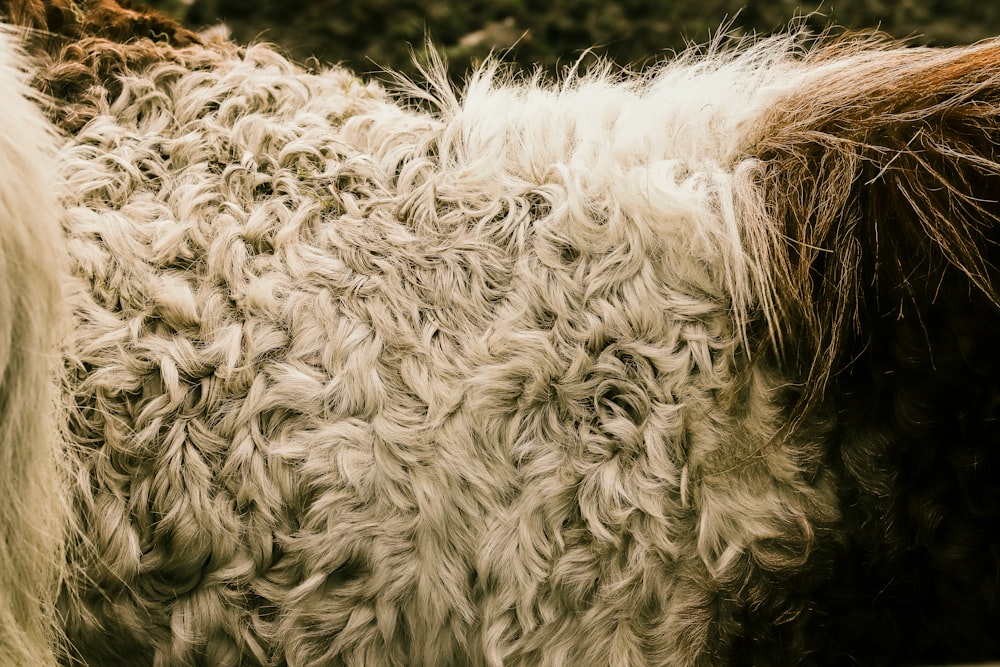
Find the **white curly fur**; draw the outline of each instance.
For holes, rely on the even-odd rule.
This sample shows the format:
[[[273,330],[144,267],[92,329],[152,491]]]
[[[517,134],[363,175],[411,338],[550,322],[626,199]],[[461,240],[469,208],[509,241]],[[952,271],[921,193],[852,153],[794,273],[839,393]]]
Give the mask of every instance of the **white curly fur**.
[[[65,514],[60,492],[64,485],[59,475],[60,446],[57,432],[55,383],[59,366],[56,342],[61,333],[64,316],[58,278],[64,263],[60,250],[59,211],[54,193],[54,134],[38,109],[20,67],[22,58],[7,30],[0,30],[0,174],[0,330],[0,495],[4,499],[0,504],[0,660],[6,665],[25,667],[54,664],[51,648],[53,636],[52,608],[57,590]]]
[[[75,490],[88,545],[74,551],[77,573],[65,611],[76,650],[100,664],[126,664],[143,654],[162,664],[543,665],[692,664],[715,652],[712,584],[750,544],[835,517],[831,489],[784,462],[762,459],[753,475],[741,464],[776,433],[765,380],[745,391],[735,378],[746,361],[743,322],[767,306],[770,229],[738,203],[753,186],[741,157],[748,132],[799,77],[788,39],[762,43],[741,53],[683,58],[644,78],[617,77],[609,71],[573,77],[558,86],[505,80],[492,65],[479,72],[460,100],[438,85],[432,112],[403,108],[341,70],[306,75],[260,45],[204,68],[158,63],[123,80],[123,93],[79,132],[61,154],[73,271],[75,324],[68,341],[72,433],[81,452]],[[744,410],[717,409],[744,399],[755,404]]]

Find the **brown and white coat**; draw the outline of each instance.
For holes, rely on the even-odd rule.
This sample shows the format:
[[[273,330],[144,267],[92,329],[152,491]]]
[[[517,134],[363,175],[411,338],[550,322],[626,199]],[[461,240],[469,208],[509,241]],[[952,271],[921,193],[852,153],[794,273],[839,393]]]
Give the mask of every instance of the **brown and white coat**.
[[[549,83],[486,64],[458,94],[432,64],[426,86],[399,82],[394,95],[343,70],[306,71],[265,45],[242,47],[113,0],[0,3],[9,20],[27,28],[30,69],[63,143],[55,158],[66,251],[64,292],[72,320],[62,340],[64,445],[71,509],[58,617],[66,637],[63,661],[103,665],[668,665],[905,664],[1000,658],[1000,365],[997,273],[1000,205],[1000,41],[942,50],[906,48],[874,38],[809,40],[797,34],[680,56],[643,75],[622,75],[606,67]],[[2,519],[11,545],[27,526]],[[21,393],[4,379],[5,401]],[[16,498],[19,480],[0,480]]]

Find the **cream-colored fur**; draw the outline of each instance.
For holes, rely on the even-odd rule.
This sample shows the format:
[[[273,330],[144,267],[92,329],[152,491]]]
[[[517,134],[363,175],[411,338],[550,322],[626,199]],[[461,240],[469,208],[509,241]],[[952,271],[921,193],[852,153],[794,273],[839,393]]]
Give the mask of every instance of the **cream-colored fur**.
[[[951,609],[965,610],[972,636],[1000,597],[998,541],[981,529],[1000,514],[990,467],[999,391],[989,369],[976,375],[1000,326],[995,296],[1000,66],[1000,42],[953,50],[910,50],[868,39],[806,48],[795,35],[683,55],[641,76],[600,68],[552,83],[485,65],[458,94],[435,64],[420,85],[402,82],[395,96],[340,69],[306,72],[264,44],[243,49],[215,35],[116,40],[138,14],[103,0],[90,4],[119,18],[113,33],[90,20],[41,48],[35,81],[58,98],[45,106],[66,133],[56,175],[67,237],[72,325],[63,340],[74,531],[59,608],[72,658],[95,665],[638,666],[810,664],[870,655],[873,617],[902,629],[877,663],[902,664],[905,656],[993,656],[989,637],[971,653],[943,632],[907,654]],[[913,624],[898,611],[925,576],[944,590]],[[9,197],[39,211],[36,173],[15,169]],[[27,159],[37,155],[17,132],[3,146]],[[24,417],[44,398],[11,390]],[[978,567],[986,594],[967,581],[957,563]],[[42,284],[20,269],[7,282]],[[41,366],[30,386],[45,387]]]
[[[0,652],[0,664],[24,667],[53,664],[53,607],[62,560],[62,540],[65,517],[61,500],[65,484],[59,473],[61,452],[57,435],[55,389],[60,359],[54,346],[63,332],[64,313],[58,279],[64,268],[55,190],[54,133],[42,117],[21,69],[24,61],[7,30],[0,30],[0,251],[0,497]]]
[[[713,585],[753,543],[787,532],[794,544],[809,540],[809,522],[829,522],[838,515],[829,483],[787,465],[742,465],[779,427],[766,380],[737,381],[747,360],[745,325],[768,306],[771,229],[739,205],[748,135],[800,76],[788,38],[729,53],[683,58],[645,77],[618,79],[609,71],[574,77],[558,85],[508,80],[491,66],[480,72],[460,99],[438,84],[429,110],[408,109],[342,71],[304,74],[262,45],[190,70],[167,61],[130,74],[117,99],[95,100],[97,114],[61,153],[75,289],[75,325],[68,341],[73,434],[82,455],[75,494],[91,545],[72,554],[77,573],[65,605],[71,641],[98,664],[126,663],[138,654],[181,665],[203,655],[212,664],[611,664],[693,664],[712,654],[713,633],[728,630],[712,610]]]

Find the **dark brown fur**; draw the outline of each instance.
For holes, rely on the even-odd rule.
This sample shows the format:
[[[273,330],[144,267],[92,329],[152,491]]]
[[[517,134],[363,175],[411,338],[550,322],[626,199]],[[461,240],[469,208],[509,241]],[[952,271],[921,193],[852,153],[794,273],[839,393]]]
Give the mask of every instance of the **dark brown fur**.
[[[184,46],[201,43],[197,35],[166,15],[126,0],[3,0],[0,3],[0,14],[8,14],[13,24],[58,36],[74,39],[97,37],[120,43],[127,43],[143,38],[167,42],[176,46]]]
[[[777,277],[780,343],[770,360],[799,382],[792,396],[794,437],[803,438],[816,423],[832,429],[825,461],[839,475],[844,521],[822,564],[833,564],[833,577],[815,567],[819,588],[803,602],[810,612],[785,633],[748,620],[748,641],[776,660],[783,650],[814,651],[813,659],[828,664],[911,664],[984,660],[1000,658],[1000,332],[1000,310],[997,305],[1000,252],[1000,42],[964,49],[853,53],[858,63],[838,70],[780,106],[758,147],[759,177],[773,216],[788,238]]]
[[[52,104],[47,111],[57,125],[72,133],[78,131],[96,112],[95,100],[105,95],[113,100],[119,92],[118,78],[130,69],[140,69],[154,62],[169,60],[182,61],[181,48],[202,43],[201,38],[168,16],[126,0],[0,0],[0,18],[6,17],[12,24],[30,29],[29,38],[40,65],[34,83]]]

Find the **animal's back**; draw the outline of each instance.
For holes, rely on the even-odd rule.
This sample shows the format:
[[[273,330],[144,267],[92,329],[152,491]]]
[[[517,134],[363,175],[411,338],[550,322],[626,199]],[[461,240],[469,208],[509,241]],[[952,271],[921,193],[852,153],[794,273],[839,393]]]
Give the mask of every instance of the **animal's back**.
[[[997,85],[997,44],[951,50],[908,50],[871,41],[804,49],[794,36],[677,60],[642,78],[600,71],[555,84],[509,78],[487,66],[459,96],[433,71],[429,95],[414,85],[395,98],[343,71],[304,72],[264,45],[246,48],[161,25],[131,43],[85,22],[67,46],[44,49],[37,84],[58,98],[49,111],[70,137],[59,155],[74,325],[64,340],[76,527],[61,609],[71,651],[94,664],[601,665],[836,664],[854,657],[870,664],[994,657],[998,559],[994,378],[988,341],[1000,322],[995,295]]]

